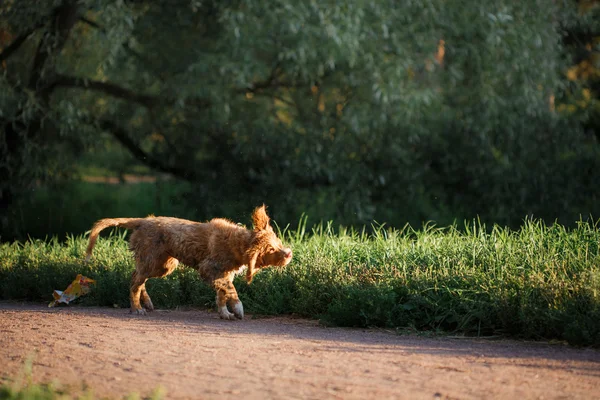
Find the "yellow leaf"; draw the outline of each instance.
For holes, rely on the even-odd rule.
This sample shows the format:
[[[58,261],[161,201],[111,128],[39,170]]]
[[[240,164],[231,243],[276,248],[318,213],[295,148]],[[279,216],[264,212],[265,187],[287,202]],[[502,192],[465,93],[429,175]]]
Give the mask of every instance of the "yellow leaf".
[[[590,89],[586,88],[582,90],[582,94],[584,98],[584,99],[589,101],[591,98],[591,93]]]
[[[441,38],[438,44],[437,51],[435,58],[438,63],[443,66],[444,59],[445,53],[445,41],[442,39]]]
[[[325,110],[325,102],[324,97],[325,96],[321,95],[319,97],[318,109],[320,112],[324,112]]]
[[[150,138],[152,141],[159,142],[163,142],[164,140],[164,136],[161,134],[157,132],[155,132],[151,134]]]

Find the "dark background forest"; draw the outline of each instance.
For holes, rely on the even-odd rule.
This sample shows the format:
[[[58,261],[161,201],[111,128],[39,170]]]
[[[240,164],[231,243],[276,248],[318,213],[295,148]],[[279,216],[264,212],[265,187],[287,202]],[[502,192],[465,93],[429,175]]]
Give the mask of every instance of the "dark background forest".
[[[483,222],[518,227],[527,216],[570,225],[600,214],[600,2],[588,0],[481,0],[364,1],[218,0],[3,0],[0,7],[0,241],[84,233],[97,218],[125,216],[168,215],[200,220],[222,216],[247,223],[251,208],[264,202],[279,225],[295,227],[304,213],[312,224],[322,220],[359,227],[375,222],[402,228],[407,223],[417,227],[430,220],[440,226],[477,218]]]

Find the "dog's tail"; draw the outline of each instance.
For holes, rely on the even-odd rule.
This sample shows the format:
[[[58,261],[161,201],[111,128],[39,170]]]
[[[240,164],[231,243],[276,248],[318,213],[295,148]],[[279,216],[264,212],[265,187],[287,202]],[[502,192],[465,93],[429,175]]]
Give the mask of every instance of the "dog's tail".
[[[122,227],[128,229],[135,229],[139,227],[144,218],[108,218],[106,219],[102,219],[96,222],[93,226],[90,233],[88,246],[86,252],[86,263],[91,258],[93,249],[95,245],[100,232],[106,228],[111,227]]]

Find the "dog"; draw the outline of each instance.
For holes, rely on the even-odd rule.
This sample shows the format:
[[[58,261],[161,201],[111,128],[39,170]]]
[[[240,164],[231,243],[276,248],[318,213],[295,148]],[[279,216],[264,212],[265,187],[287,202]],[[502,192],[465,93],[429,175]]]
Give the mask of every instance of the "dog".
[[[243,305],[233,284],[233,277],[246,266],[246,279],[249,284],[253,277],[260,269],[272,266],[285,267],[292,259],[292,249],[284,246],[270,225],[270,219],[266,212],[266,206],[262,205],[253,211],[252,218],[254,229],[250,230],[223,218],[216,218],[204,223],[169,217],[124,218],[102,219],[96,222],[91,229],[86,254],[86,262],[90,259],[99,234],[104,229],[110,227],[120,227],[133,230],[129,242],[129,247],[135,257],[135,270],[132,275],[130,287],[130,304],[132,313],[143,315],[155,309],[145,287],[146,279],[167,276],[181,263],[198,271],[199,275],[213,286],[216,292],[216,301],[220,317],[224,319],[243,319],[244,315]],[[228,303],[233,313],[228,311]]]

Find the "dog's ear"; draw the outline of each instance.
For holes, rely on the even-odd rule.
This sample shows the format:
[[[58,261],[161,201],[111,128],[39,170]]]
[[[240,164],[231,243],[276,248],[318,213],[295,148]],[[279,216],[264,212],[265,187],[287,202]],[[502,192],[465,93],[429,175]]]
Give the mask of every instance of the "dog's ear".
[[[260,207],[257,207],[254,211],[252,215],[253,225],[254,223],[254,229],[258,231],[267,229],[269,227],[269,223],[270,219],[266,212],[266,207],[264,204]]]
[[[257,250],[252,256],[249,263],[247,267],[246,279],[248,284],[250,284],[252,280],[253,276],[257,271],[257,266],[256,266],[258,258],[259,258],[259,253]]]

